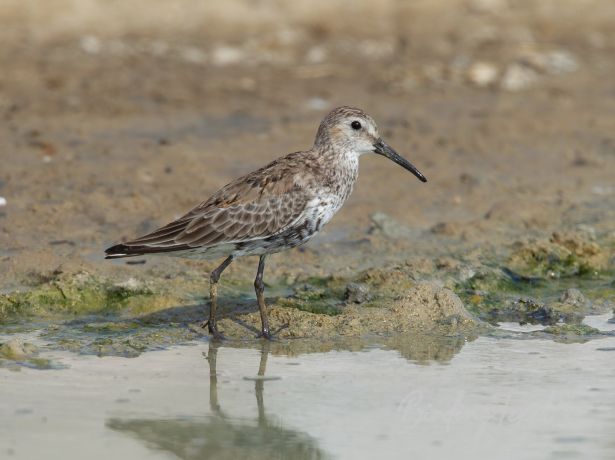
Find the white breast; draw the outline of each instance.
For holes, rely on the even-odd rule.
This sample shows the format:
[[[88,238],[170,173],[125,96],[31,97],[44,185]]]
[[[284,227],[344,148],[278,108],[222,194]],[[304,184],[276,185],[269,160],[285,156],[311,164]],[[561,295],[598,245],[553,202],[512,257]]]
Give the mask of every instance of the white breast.
[[[308,220],[312,222],[315,232],[320,231],[323,226],[331,220],[333,216],[337,213],[342,206],[345,200],[340,196],[332,194],[324,194],[308,202],[306,209],[306,213]]]
[[[354,185],[358,177],[358,156],[352,152],[348,152],[337,164],[337,166],[334,170],[330,171],[332,180],[330,186],[319,190],[316,194],[315,198],[309,202],[308,207],[311,211],[315,225],[315,230],[318,231],[339,211],[351,193]]]

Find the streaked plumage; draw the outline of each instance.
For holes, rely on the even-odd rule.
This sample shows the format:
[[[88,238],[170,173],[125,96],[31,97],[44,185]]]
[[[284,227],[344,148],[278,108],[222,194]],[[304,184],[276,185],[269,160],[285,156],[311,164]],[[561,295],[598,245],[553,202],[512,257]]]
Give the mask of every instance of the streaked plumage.
[[[298,246],[317,234],[341,207],[350,194],[357,178],[360,155],[372,152],[387,156],[425,181],[424,177],[410,164],[398,155],[380,139],[374,119],[359,109],[348,107],[339,107],[328,114],[319,127],[314,146],[311,150],[288,154],[253,172],[230,183],[180,218],[142,237],[110,247],[106,250],[107,258],[125,257],[149,254],[161,254],[208,259],[227,257],[225,261],[211,276],[211,309],[208,323],[210,332],[219,337],[215,322],[216,284],[221,272],[236,256],[261,255],[257,280],[255,284],[263,321],[263,337],[270,337],[262,291],[262,272],[266,255]]]

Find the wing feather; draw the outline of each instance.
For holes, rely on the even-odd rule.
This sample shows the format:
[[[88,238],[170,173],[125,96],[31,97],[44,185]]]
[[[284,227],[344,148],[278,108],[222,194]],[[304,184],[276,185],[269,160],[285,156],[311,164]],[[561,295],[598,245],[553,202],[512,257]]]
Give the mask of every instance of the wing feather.
[[[238,243],[272,236],[283,231],[299,219],[311,198],[305,187],[299,185],[305,183],[305,153],[297,152],[277,160],[267,166],[236,180],[221,189],[206,201],[202,203],[180,218],[146,235],[122,244],[122,250],[129,253],[132,246],[137,253],[174,251],[188,248],[207,247],[229,243]]]

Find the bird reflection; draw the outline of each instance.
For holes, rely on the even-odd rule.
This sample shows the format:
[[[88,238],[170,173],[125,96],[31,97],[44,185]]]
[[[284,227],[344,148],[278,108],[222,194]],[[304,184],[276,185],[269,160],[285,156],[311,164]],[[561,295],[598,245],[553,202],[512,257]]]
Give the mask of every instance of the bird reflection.
[[[225,414],[218,397],[218,382],[217,367],[219,344],[210,343],[207,358],[210,371],[209,402],[212,415],[166,419],[130,419],[112,418],[107,421],[107,426],[116,431],[122,432],[141,441],[151,448],[169,452],[183,460],[212,459],[282,459],[289,458],[302,460],[331,458],[318,445],[316,440],[307,434],[296,430],[283,427],[279,422],[272,422],[268,417],[265,410],[264,389],[267,379],[265,375],[267,360],[270,350],[270,343],[263,343],[260,352],[259,368],[255,382],[255,394],[258,411],[256,422],[243,418],[231,417]]]
[[[259,370],[258,368],[257,378],[253,379],[255,382],[255,393],[258,411],[258,420],[259,426],[265,426],[269,424],[265,414],[265,409],[263,393],[264,391],[264,384],[266,380],[265,375],[267,360],[270,352],[271,342],[262,343],[260,354]],[[220,417],[224,417],[221,407],[218,401],[218,397],[217,390],[218,386],[217,377],[217,356],[220,345],[214,341],[210,343],[207,358],[210,370],[210,407],[214,413],[218,414]]]

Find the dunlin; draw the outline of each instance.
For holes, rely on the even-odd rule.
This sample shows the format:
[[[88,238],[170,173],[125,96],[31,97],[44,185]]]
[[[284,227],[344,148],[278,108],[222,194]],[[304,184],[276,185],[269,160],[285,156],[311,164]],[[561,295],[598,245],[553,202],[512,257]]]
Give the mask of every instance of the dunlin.
[[[222,338],[216,323],[217,297],[217,284],[221,274],[236,257],[258,255],[260,259],[254,285],[262,322],[261,337],[271,339],[264,293],[263,273],[267,255],[301,245],[316,235],[341,207],[349,196],[358,177],[359,157],[364,154],[373,153],[385,156],[414,174],[423,183],[427,179],[410,163],[383,141],[373,118],[360,109],[344,106],[332,110],[323,120],[318,129],[314,145],[310,150],[292,153],[277,159],[269,164],[230,183],[180,218],[142,237],[110,247],[105,251],[108,259],[151,254],[160,254],[203,259],[227,258],[210,274],[210,305],[209,318],[204,324],[215,338]]]

